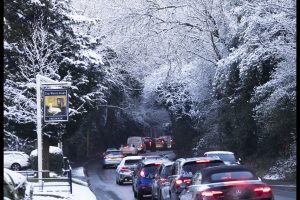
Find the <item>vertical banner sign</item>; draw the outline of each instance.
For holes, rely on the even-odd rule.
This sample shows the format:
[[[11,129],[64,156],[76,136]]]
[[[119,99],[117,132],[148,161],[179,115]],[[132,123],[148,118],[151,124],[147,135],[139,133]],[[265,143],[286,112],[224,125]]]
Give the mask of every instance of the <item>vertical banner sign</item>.
[[[68,90],[66,89],[44,89],[44,96],[43,94],[44,102],[44,121],[47,122],[57,122],[68,121],[68,111],[69,107],[68,96]]]

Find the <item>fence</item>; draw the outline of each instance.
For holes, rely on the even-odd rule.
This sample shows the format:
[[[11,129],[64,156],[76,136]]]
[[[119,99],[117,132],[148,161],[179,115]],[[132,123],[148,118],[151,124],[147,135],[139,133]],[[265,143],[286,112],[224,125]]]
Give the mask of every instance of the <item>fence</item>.
[[[40,179],[42,183],[41,185],[32,185],[35,187],[40,187],[43,192],[45,186],[50,187],[54,187],[67,186],[69,187],[69,191],[72,195],[72,169],[68,161],[67,162],[62,170],[62,174],[65,176],[57,177],[41,178],[37,178],[38,172],[47,173],[51,174],[51,171],[47,170],[43,170],[39,171],[35,170],[31,171],[18,171],[18,173],[20,173],[26,176],[28,181],[34,182],[38,182]],[[58,182],[67,183],[65,184],[51,184],[51,182]],[[44,183],[46,182],[47,184]]]

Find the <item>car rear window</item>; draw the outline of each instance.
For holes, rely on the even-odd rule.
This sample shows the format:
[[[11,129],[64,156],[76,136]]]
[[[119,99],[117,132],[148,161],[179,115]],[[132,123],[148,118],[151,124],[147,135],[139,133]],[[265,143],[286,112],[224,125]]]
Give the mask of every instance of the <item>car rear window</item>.
[[[233,155],[235,154],[207,154],[208,157],[212,157],[216,156],[220,158],[222,160],[226,161],[235,162],[236,160],[235,156]]]
[[[123,164],[127,165],[131,165],[136,164],[140,161],[142,160],[140,159],[136,159],[132,160],[125,160],[125,163]]]
[[[135,137],[131,138],[128,138],[128,139],[127,143],[130,144],[142,143],[142,139],[139,137]]]
[[[109,155],[122,155],[122,152],[120,151],[107,151],[106,154]]]
[[[171,175],[171,165],[165,167],[164,168],[161,174],[161,177],[166,178]]]
[[[225,165],[222,161],[216,160],[217,161],[202,162],[198,162],[194,161],[185,163],[182,168],[182,175],[189,176],[193,176],[197,171],[202,169],[208,167],[216,166]]]
[[[241,180],[256,180],[257,178],[252,172],[248,171],[230,171],[228,172],[222,172],[211,174],[210,178],[211,180],[211,182],[222,182],[226,181]]]
[[[143,171],[145,172],[145,176],[147,177],[151,174],[154,174],[158,169],[160,165],[158,164],[149,164],[143,167]]]

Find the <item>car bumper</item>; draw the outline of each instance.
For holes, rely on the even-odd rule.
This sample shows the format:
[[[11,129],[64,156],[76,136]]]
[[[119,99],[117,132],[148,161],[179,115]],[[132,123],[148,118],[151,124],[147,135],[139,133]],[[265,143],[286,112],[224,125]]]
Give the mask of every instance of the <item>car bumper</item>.
[[[132,182],[132,178],[131,174],[119,174],[119,180],[125,182]]]
[[[139,188],[138,193],[142,195],[147,195],[152,196],[152,187],[150,186],[139,186]]]
[[[108,165],[116,165],[120,164],[121,160],[104,160],[103,164]]]

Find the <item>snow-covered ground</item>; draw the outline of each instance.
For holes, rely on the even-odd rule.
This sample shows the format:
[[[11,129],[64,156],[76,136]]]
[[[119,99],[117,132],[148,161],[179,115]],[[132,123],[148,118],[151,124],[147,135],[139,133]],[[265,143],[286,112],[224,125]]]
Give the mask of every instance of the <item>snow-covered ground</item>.
[[[34,186],[34,193],[33,200],[53,200],[57,199],[74,200],[84,199],[87,200],[95,200],[97,199],[93,192],[90,190],[87,183],[83,181],[76,178],[73,178],[72,189],[72,195],[69,191],[70,187],[66,185],[68,183],[56,182],[44,183],[43,192],[39,186],[38,188],[38,183],[30,183]],[[79,168],[74,168],[72,171],[72,176],[80,178],[84,177],[83,168],[84,167],[77,167]],[[58,185],[56,186],[46,186],[50,184],[53,185]],[[63,185],[64,186],[59,186],[59,185]]]

